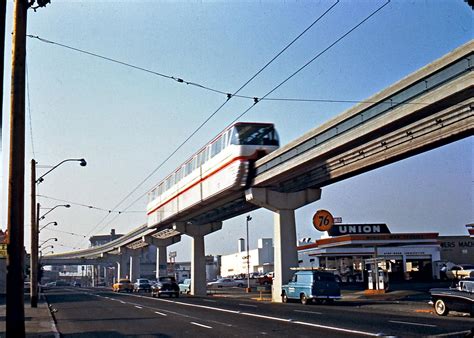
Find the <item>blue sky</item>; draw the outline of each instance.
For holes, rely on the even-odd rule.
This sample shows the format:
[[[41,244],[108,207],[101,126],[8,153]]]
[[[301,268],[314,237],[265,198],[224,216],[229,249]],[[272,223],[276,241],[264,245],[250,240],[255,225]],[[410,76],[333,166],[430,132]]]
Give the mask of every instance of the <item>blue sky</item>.
[[[29,38],[27,42],[28,77],[32,138],[29,117],[27,127],[26,182],[29,182],[29,160],[34,157],[42,165],[53,165],[66,158],[86,157],[89,166],[83,168],[70,162],[51,173],[39,188],[39,194],[58,199],[110,210],[151,172],[225,100],[224,96]],[[329,1],[204,2],[200,1],[167,2],[111,1],[55,1],[45,8],[29,12],[28,33],[47,39],[227,92],[233,92],[334,3]],[[472,39],[473,28],[472,11],[464,1],[392,1],[372,18],[273,93],[270,97],[348,100],[363,100]],[[311,225],[312,214],[319,208],[327,209],[347,223],[364,222],[386,222],[393,232],[434,231],[443,234],[467,234],[463,225],[474,221],[473,200],[473,137],[323,188],[322,200],[297,210],[297,237],[320,237]],[[341,1],[338,5],[242,91],[243,95],[261,97],[381,5],[385,1]],[[341,113],[353,104],[276,102],[258,103],[241,121],[267,121],[275,123],[283,145]],[[141,199],[118,217],[109,217],[101,223],[107,212],[74,205],[69,209],[56,209],[46,220],[59,222],[57,230],[86,235],[109,232],[111,228],[124,233],[145,222],[145,199]],[[249,99],[234,98],[149,180],[117,209],[122,210],[161,179],[220,131],[253,103]],[[223,230],[206,237],[206,253],[227,254],[236,250],[238,238],[245,237],[245,214],[224,223]],[[273,217],[270,211],[261,210],[253,213],[250,228],[251,248],[255,247],[258,238],[273,236]],[[88,245],[87,241],[76,236],[44,229],[41,238],[58,237],[55,253]],[[11,40],[7,33],[5,69],[4,116],[8,115]],[[178,251],[178,260],[190,259],[190,240],[186,239],[169,249]],[[8,3],[6,32],[12,31],[12,5]],[[61,202],[41,197],[42,206],[49,207]],[[7,153],[3,152],[3,183],[6,178]],[[7,131],[3,129],[3,149],[8,149]],[[6,199],[6,186],[2,185],[2,201]],[[28,227],[24,244],[29,246]],[[9,126],[5,116],[3,126]]]

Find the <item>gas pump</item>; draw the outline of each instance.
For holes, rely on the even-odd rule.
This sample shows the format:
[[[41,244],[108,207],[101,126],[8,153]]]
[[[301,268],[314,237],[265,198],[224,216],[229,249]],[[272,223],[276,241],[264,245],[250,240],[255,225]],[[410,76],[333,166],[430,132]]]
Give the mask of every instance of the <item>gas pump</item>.
[[[368,271],[367,270],[368,276],[368,281],[367,290],[381,290],[385,291],[388,290],[388,272],[378,267],[378,263],[382,260],[367,259],[366,262],[370,267]]]

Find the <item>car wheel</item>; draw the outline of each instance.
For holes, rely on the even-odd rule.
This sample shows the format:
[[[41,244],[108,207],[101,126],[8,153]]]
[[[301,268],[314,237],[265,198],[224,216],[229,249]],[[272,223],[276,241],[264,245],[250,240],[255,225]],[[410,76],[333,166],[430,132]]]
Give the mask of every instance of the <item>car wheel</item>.
[[[154,299],[156,296],[156,294],[152,293],[151,295]]]
[[[441,299],[437,299],[439,300],[436,300],[434,307],[436,314],[440,316],[445,316],[448,314],[449,310],[445,302]]]
[[[190,290],[187,290],[186,293],[188,296],[190,294]]]
[[[300,298],[301,304],[306,305],[308,302],[308,300],[305,294],[301,294]]]
[[[283,292],[282,297],[282,302],[284,303],[288,303],[288,298],[285,292]]]
[[[159,298],[162,296],[158,293],[157,296]]]

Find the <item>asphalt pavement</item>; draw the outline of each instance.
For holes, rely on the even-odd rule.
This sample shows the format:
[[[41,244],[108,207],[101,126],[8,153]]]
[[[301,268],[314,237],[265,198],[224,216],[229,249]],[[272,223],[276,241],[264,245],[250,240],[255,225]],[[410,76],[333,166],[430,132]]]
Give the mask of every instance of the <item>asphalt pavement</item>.
[[[355,316],[360,312],[373,313],[383,317],[393,314],[413,316],[423,316],[430,319],[439,320],[428,303],[429,297],[428,288],[443,286],[430,284],[413,284],[402,286],[392,285],[393,290],[381,295],[368,295],[358,287],[347,286],[342,289],[343,299],[337,302],[336,309],[340,309],[340,313],[349,309],[348,315]],[[25,294],[25,328],[27,337],[54,337],[71,336],[60,331],[63,324],[73,326],[73,321],[56,313],[60,297],[56,292],[62,290],[58,289],[42,294],[37,308],[31,308],[29,304],[29,296]],[[261,304],[271,304],[271,299],[268,291],[246,293],[245,289],[237,288],[210,291],[207,297],[182,297],[197,305],[200,313],[204,310],[198,306],[205,306],[211,304],[215,300],[228,311],[233,311],[233,307],[236,303],[241,307],[251,309]],[[89,300],[83,297],[92,295],[131,304],[136,308],[153,306],[147,296],[139,296],[140,304],[135,305],[120,298],[113,299],[114,293],[109,298],[109,288],[80,289],[68,288],[66,295],[69,301],[73,300],[73,309],[79,309],[78,304],[89,309],[86,317],[77,322],[82,325],[89,320],[94,320],[100,313],[109,311],[111,305],[98,305],[94,303],[87,304]],[[474,328],[474,320],[465,314],[451,313],[447,318],[454,320],[454,324],[461,323],[462,330],[451,329],[442,337],[466,337],[466,330]],[[196,327],[206,328],[207,324],[198,324],[197,316],[190,327],[180,323],[179,335],[175,327],[169,327],[170,332],[175,332],[174,336],[180,336],[184,333],[196,335]],[[314,313],[319,313],[320,307],[311,306],[300,309],[300,304],[289,304],[288,308],[301,316],[305,314],[314,317]],[[0,296],[0,337],[5,337],[5,297]],[[392,325],[413,325],[414,321],[401,318],[388,320]],[[292,331],[286,331],[288,326],[283,325],[280,331],[270,332],[262,331],[262,335],[269,333],[280,336],[292,335]],[[98,331],[73,335],[75,336],[107,336],[115,336],[109,332],[102,332]],[[267,305],[268,316],[277,318],[276,304]],[[241,322],[233,318],[232,327],[245,326],[246,321]],[[213,335],[229,335],[224,326],[223,331],[213,331]],[[329,330],[325,336],[341,336],[341,332],[334,332]],[[135,323],[145,320],[143,325],[150,325],[156,320],[146,323],[146,318],[136,318]],[[115,314],[119,322],[124,322],[120,311]],[[92,314],[90,309],[99,307],[98,314]],[[297,336],[306,336],[311,330],[307,332],[301,331]],[[416,335],[423,335],[423,331],[413,331]],[[62,314],[68,312],[64,308],[59,310]],[[331,315],[328,311],[327,319],[330,323]],[[193,317],[193,311],[184,316]],[[278,320],[271,326],[281,325]],[[144,336],[156,336],[150,332]],[[240,336],[236,330],[232,336]],[[426,328],[435,324],[424,324]],[[124,314],[131,311],[122,309]],[[162,321],[160,329],[165,328]],[[77,325],[72,330],[78,331]],[[243,332],[247,336],[251,332]],[[129,332],[125,326],[124,332]],[[130,319],[128,315],[123,318]],[[203,336],[209,334],[202,332]],[[336,318],[333,323],[338,323]],[[385,334],[380,330],[379,334]],[[214,318],[215,314],[209,315]]]

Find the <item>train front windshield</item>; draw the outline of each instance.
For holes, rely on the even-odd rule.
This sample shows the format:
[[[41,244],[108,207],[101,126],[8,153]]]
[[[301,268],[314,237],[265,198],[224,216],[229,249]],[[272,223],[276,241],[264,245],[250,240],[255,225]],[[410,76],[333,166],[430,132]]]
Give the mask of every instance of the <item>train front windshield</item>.
[[[279,146],[279,141],[278,136],[276,131],[272,125],[236,125],[234,128],[232,133],[231,144],[242,145],[260,145]]]

